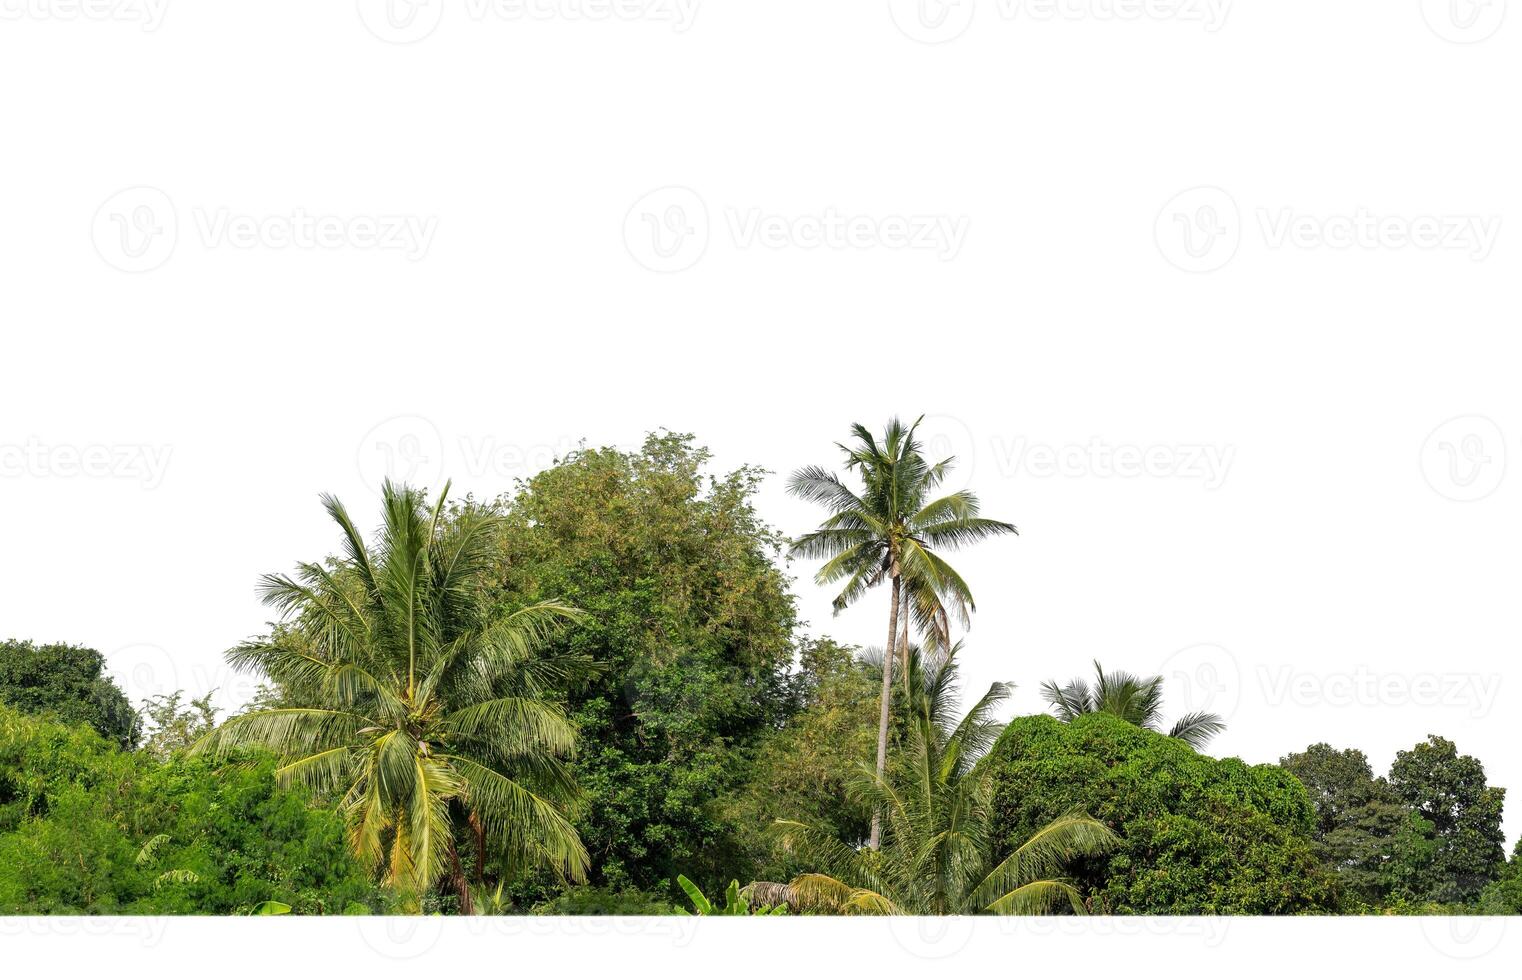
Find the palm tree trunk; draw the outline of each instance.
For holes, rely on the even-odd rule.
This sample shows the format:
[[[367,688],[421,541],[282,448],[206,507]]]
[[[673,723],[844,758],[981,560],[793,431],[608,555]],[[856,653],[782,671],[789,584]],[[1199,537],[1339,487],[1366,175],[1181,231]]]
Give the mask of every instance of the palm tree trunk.
[[[898,627],[900,580],[898,574],[893,574],[892,581],[888,637],[883,659],[883,674],[880,701],[880,713],[876,760],[876,774],[880,781],[885,776],[888,732],[890,717],[893,666]],[[868,848],[875,851],[880,847],[882,814],[880,809],[874,811]]]
[[[451,879],[460,901],[461,915],[473,915],[474,911],[471,893],[463,871],[455,844],[451,841],[449,847],[451,862]]]
[[[899,644],[901,679],[907,691],[910,680],[909,673],[909,659],[910,651],[909,634],[910,630],[909,587],[907,583],[901,583],[899,600],[900,606],[901,630]]]
[[[473,808],[469,813],[468,822],[474,833],[475,843],[475,880],[478,885],[484,883],[485,858],[485,831],[476,812]]]

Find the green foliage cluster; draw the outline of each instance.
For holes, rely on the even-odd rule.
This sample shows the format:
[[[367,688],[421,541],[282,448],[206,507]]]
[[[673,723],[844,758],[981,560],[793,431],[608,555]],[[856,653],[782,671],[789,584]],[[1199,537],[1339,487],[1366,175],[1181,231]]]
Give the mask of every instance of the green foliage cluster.
[[[1480,896],[1479,911],[1484,915],[1522,915],[1522,839],[1519,839],[1510,859],[1500,871],[1496,880],[1487,886]]]
[[[349,854],[341,820],[331,811],[312,808],[301,796],[276,789],[271,759],[250,757],[223,768],[178,756],[162,763],[146,752],[126,753],[83,725],[69,725],[0,708],[0,914],[241,914],[273,899],[309,915],[385,908],[381,896]]]
[[[1182,741],[1146,731],[1106,713],[1094,713],[1064,723],[1047,716],[1017,718],[1006,729],[989,756],[994,770],[995,840],[1012,847],[1049,822],[1080,806],[1115,830],[1122,841],[1110,855],[1077,863],[1075,877],[1096,911],[1117,914],[1281,914],[1333,912],[1337,907],[1336,881],[1321,867],[1311,843],[1315,814],[1305,790],[1293,776],[1277,766],[1249,766],[1236,759],[1215,759],[1199,754]]]
[[[991,770],[985,753],[1001,729],[993,714],[1009,693],[1009,685],[996,683],[961,717],[957,712],[960,643],[941,654],[909,648],[902,694],[910,715],[901,749],[883,775],[862,765],[855,789],[883,815],[880,848],[858,848],[795,821],[782,821],[789,845],[798,849],[816,870],[796,876],[783,892],[788,903],[803,910],[842,914],[1039,914],[1057,906],[1083,911],[1081,892],[1063,878],[1066,866],[1081,857],[1105,854],[1118,843],[1108,827],[1075,809],[1041,825],[1020,841],[1000,842],[994,836]]]
[[[731,825],[754,866],[754,878],[784,881],[811,869],[771,831],[777,819],[802,821],[835,841],[865,842],[871,824],[871,809],[852,788],[863,762],[872,757],[879,707],[881,655],[863,657],[827,638],[802,644],[793,697],[796,707],[786,724],[765,736],[749,762],[745,782],[720,802],[721,817]],[[907,721],[903,702],[895,702],[894,745],[898,744]]]
[[[505,518],[499,537],[499,562],[488,578],[497,602],[513,604],[557,597],[587,612],[587,621],[565,637],[566,651],[592,659],[599,668],[590,680],[565,691],[580,747],[572,768],[584,797],[574,822],[589,852],[598,856],[591,883],[620,891],[646,888],[670,893],[681,870],[708,884],[750,868],[745,832],[724,818],[721,801],[746,781],[754,751],[785,721],[794,706],[789,673],[795,650],[796,606],[776,559],[783,540],[759,518],[753,503],[763,473],[746,467],[717,478],[704,475],[710,456],[683,434],[652,435],[638,453],[601,449],[579,451],[525,483],[516,495],[498,502]]]
[[[1342,881],[1348,911],[1472,906],[1502,870],[1505,846],[1500,827],[1504,790],[1487,785],[1484,768],[1476,758],[1459,755],[1454,742],[1432,735],[1429,740],[1398,754],[1388,777],[1375,777],[1364,754],[1356,750],[1339,751],[1322,742],[1280,760],[1307,787],[1317,813],[1313,837],[1322,860]]]
[[[1093,911],[1120,914],[1277,914],[1343,912],[1522,914],[1522,842],[1506,862],[1500,827],[1504,791],[1488,785],[1482,765],[1437,735],[1398,756],[1388,775],[1376,778],[1363,754],[1318,744],[1266,767],[1198,753],[1222,720],[1197,713],[1163,728],[1161,680],[1115,672],[1045,690],[1058,715],[994,721],[1005,684],[960,714],[951,627],[972,612],[972,590],[937,553],[1014,531],[982,516],[970,491],[930,499],[952,462],[924,460],[913,427],[891,422],[881,443],[860,425],[845,460],[859,492],[817,466],[794,473],[789,489],[830,509],[819,529],[789,543],[756,512],[761,470],[710,475],[711,456],[684,434],[655,433],[638,450],[582,449],[489,503],[387,487],[381,533],[364,536],[335,499],[325,503],[341,530],[340,554],[264,580],[263,593],[283,618],[228,656],[267,681],[254,702],[219,726],[209,698],[155,697],[135,712],[87,647],[0,643],[0,913],[303,914],[398,910],[477,914],[667,915],[690,905],[701,914]],[[783,555],[826,559],[817,580],[840,585],[839,608],[889,586],[887,654],[803,637]]]
[[[96,650],[61,643],[39,644],[11,639],[0,643],[0,703],[29,714],[46,714],[66,723],[83,723],[124,748],[133,748],[141,737],[141,720],[124,693],[104,672],[105,658]]]
[[[678,875],[677,882],[692,904],[692,912],[678,908],[678,914],[692,914],[704,916],[722,916],[787,915],[789,910],[787,904],[781,903],[772,905],[754,904],[742,891],[737,880],[732,880],[725,891],[723,904],[716,904],[707,898],[701,889],[684,875]]]

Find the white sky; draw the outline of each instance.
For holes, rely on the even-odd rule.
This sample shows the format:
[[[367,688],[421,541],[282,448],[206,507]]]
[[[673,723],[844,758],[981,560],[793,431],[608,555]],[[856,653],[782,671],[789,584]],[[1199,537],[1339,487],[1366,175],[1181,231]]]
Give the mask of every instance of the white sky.
[[[1169,674],[1169,713],[1206,706],[1230,715],[1214,750],[1262,763],[1318,740],[1365,749],[1378,770],[1430,732],[1483,759],[1492,782],[1522,791],[1517,664],[1522,412],[1516,379],[1518,238],[1506,222],[1519,204],[1516,127],[1495,125],[1501,93],[1518,91],[1520,30],[1461,47],[1429,31],[1416,5],[1242,5],[1219,32],[1177,22],[1004,22],[987,10],[954,42],[920,46],[899,33],[882,8],[788,2],[706,6],[686,33],[658,23],[476,22],[459,12],[412,46],[378,42],[345,5],[265,4],[254,19],[211,4],[177,6],[154,32],[116,23],[22,23],[0,35],[0,78],[13,93],[0,115],[14,143],[4,187],[0,499],[8,512],[0,571],[0,634],[97,646],[138,695],[167,688],[247,693],[222,665],[221,651],[264,624],[255,578],[335,547],[316,495],[333,490],[369,516],[386,446],[460,488],[493,495],[576,440],[633,447],[651,427],[696,431],[725,468],[749,461],[778,471],[760,500],[766,518],[791,533],[811,527],[819,512],[784,496],[780,477],[802,463],[830,463],[849,423],[923,412],[993,516],[1017,522],[1022,534],[955,558],[981,600],[966,659],[970,687],[1016,681],[1015,713],[1040,711],[1039,682],[1106,666]],[[1185,273],[1175,221],[1212,215],[1164,206],[1199,185],[1225,188],[1241,243],[1210,273]],[[1290,215],[1316,218],[1306,235],[1336,237],[1361,208],[1415,234],[1429,217],[1463,244],[1469,215],[1481,218],[1469,251],[1374,241],[1320,249],[1277,237]],[[811,630],[866,645],[883,641],[885,595],[836,620],[803,566],[798,589]],[[133,275],[111,236],[152,228],[165,198],[178,218],[175,247],[160,267]],[[1042,476],[1038,448],[1151,449],[1155,476],[1110,477],[1088,457]],[[161,475],[76,475],[70,451],[168,449]],[[398,215],[434,229],[421,259],[364,245],[360,219]],[[643,245],[675,205],[707,214],[707,249],[660,254]],[[860,240],[815,245],[811,220],[764,245],[771,218],[865,217]],[[278,244],[300,213],[343,218],[343,248]],[[945,249],[891,248],[896,218],[918,227]],[[255,217],[266,241],[239,248],[221,231]],[[1197,466],[1200,447],[1230,462],[1218,487]],[[1522,830],[1514,797],[1508,839]]]

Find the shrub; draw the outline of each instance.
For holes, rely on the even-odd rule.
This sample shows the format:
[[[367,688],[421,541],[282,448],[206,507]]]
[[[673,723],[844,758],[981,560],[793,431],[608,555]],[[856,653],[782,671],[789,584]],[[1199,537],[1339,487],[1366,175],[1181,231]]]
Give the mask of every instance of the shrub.
[[[1116,830],[1123,842],[1109,855],[1078,862],[1075,877],[1096,912],[1126,914],[1279,914],[1335,911],[1337,898],[1334,880],[1319,867],[1310,839],[1315,814],[1304,787],[1284,769],[1269,765],[1249,766],[1237,759],[1215,759],[1198,753],[1181,741],[1141,729],[1110,715],[1092,714],[1064,723],[1045,715],[1016,719],[1005,730],[986,761],[994,768],[995,841],[1002,847],[1016,846],[1040,827],[1074,809],[1084,810]]]

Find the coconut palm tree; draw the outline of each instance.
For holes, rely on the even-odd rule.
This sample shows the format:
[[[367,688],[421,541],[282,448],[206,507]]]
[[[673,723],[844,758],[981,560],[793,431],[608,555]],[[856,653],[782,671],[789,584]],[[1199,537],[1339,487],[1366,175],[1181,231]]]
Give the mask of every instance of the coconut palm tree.
[[[230,719],[201,741],[195,751],[217,757],[250,745],[273,751],[280,760],[279,780],[338,796],[356,855],[413,904],[448,876],[467,912],[472,903],[455,844],[457,832],[474,834],[479,880],[488,847],[508,863],[550,868],[576,880],[584,877],[589,857],[564,812],[576,792],[565,762],[573,753],[573,728],[549,694],[581,666],[548,652],[547,643],[558,629],[581,614],[553,601],[505,611],[487,605],[478,586],[497,517],[477,507],[445,514],[448,486],[430,508],[421,492],[387,483],[382,490],[384,522],[374,545],[367,545],[339,500],[325,495],[324,506],[341,531],[343,557],[299,566],[295,576],[269,575],[262,580],[263,599],[286,619],[269,637],[242,644],[227,653],[231,666],[266,674],[299,706],[255,711]]]
[[[992,714],[1012,689],[996,683],[961,720],[955,718],[959,644],[943,654],[911,652],[909,673],[910,727],[908,739],[884,779],[863,766],[862,792],[888,816],[881,850],[863,850],[823,837],[798,823],[778,821],[786,843],[821,870],[797,877],[784,889],[763,882],[751,886],[751,895],[774,900],[781,896],[800,909],[852,914],[1037,914],[1065,904],[1078,914],[1086,911],[1080,893],[1061,877],[1063,865],[1079,856],[1101,854],[1118,841],[1105,825],[1076,812],[1045,826],[1011,854],[998,855],[992,835],[991,770],[981,761],[1002,727]]]
[[[1146,730],[1161,732],[1162,676],[1141,677],[1127,672],[1107,673],[1096,659],[1094,663],[1096,679],[1092,686],[1079,677],[1061,688],[1053,680],[1043,683],[1043,697],[1054,708],[1059,720],[1070,721],[1081,715],[1092,713],[1108,713]],[[1214,713],[1192,712],[1179,718],[1167,733],[1170,737],[1179,738],[1197,750],[1201,749],[1226,727],[1223,719]]]
[[[800,498],[826,507],[830,514],[817,529],[793,541],[790,552],[793,557],[826,560],[815,576],[819,584],[844,583],[833,604],[838,613],[878,584],[889,584],[888,632],[879,717],[876,772],[880,777],[885,770],[894,658],[907,652],[907,620],[900,640],[900,617],[912,615],[931,640],[950,646],[948,608],[966,625],[976,606],[969,586],[938,553],[1001,535],[1018,533],[1013,525],[981,517],[977,497],[968,490],[934,497],[954,459],[932,464],[925,459],[915,433],[920,421],[908,426],[895,418],[888,422],[880,442],[863,424],[853,425],[854,445],[839,444],[847,467],[858,475],[863,489],[853,491],[837,474],[818,466],[803,467],[791,476],[787,489]],[[870,845],[875,850],[881,838],[881,816],[874,816]]]

